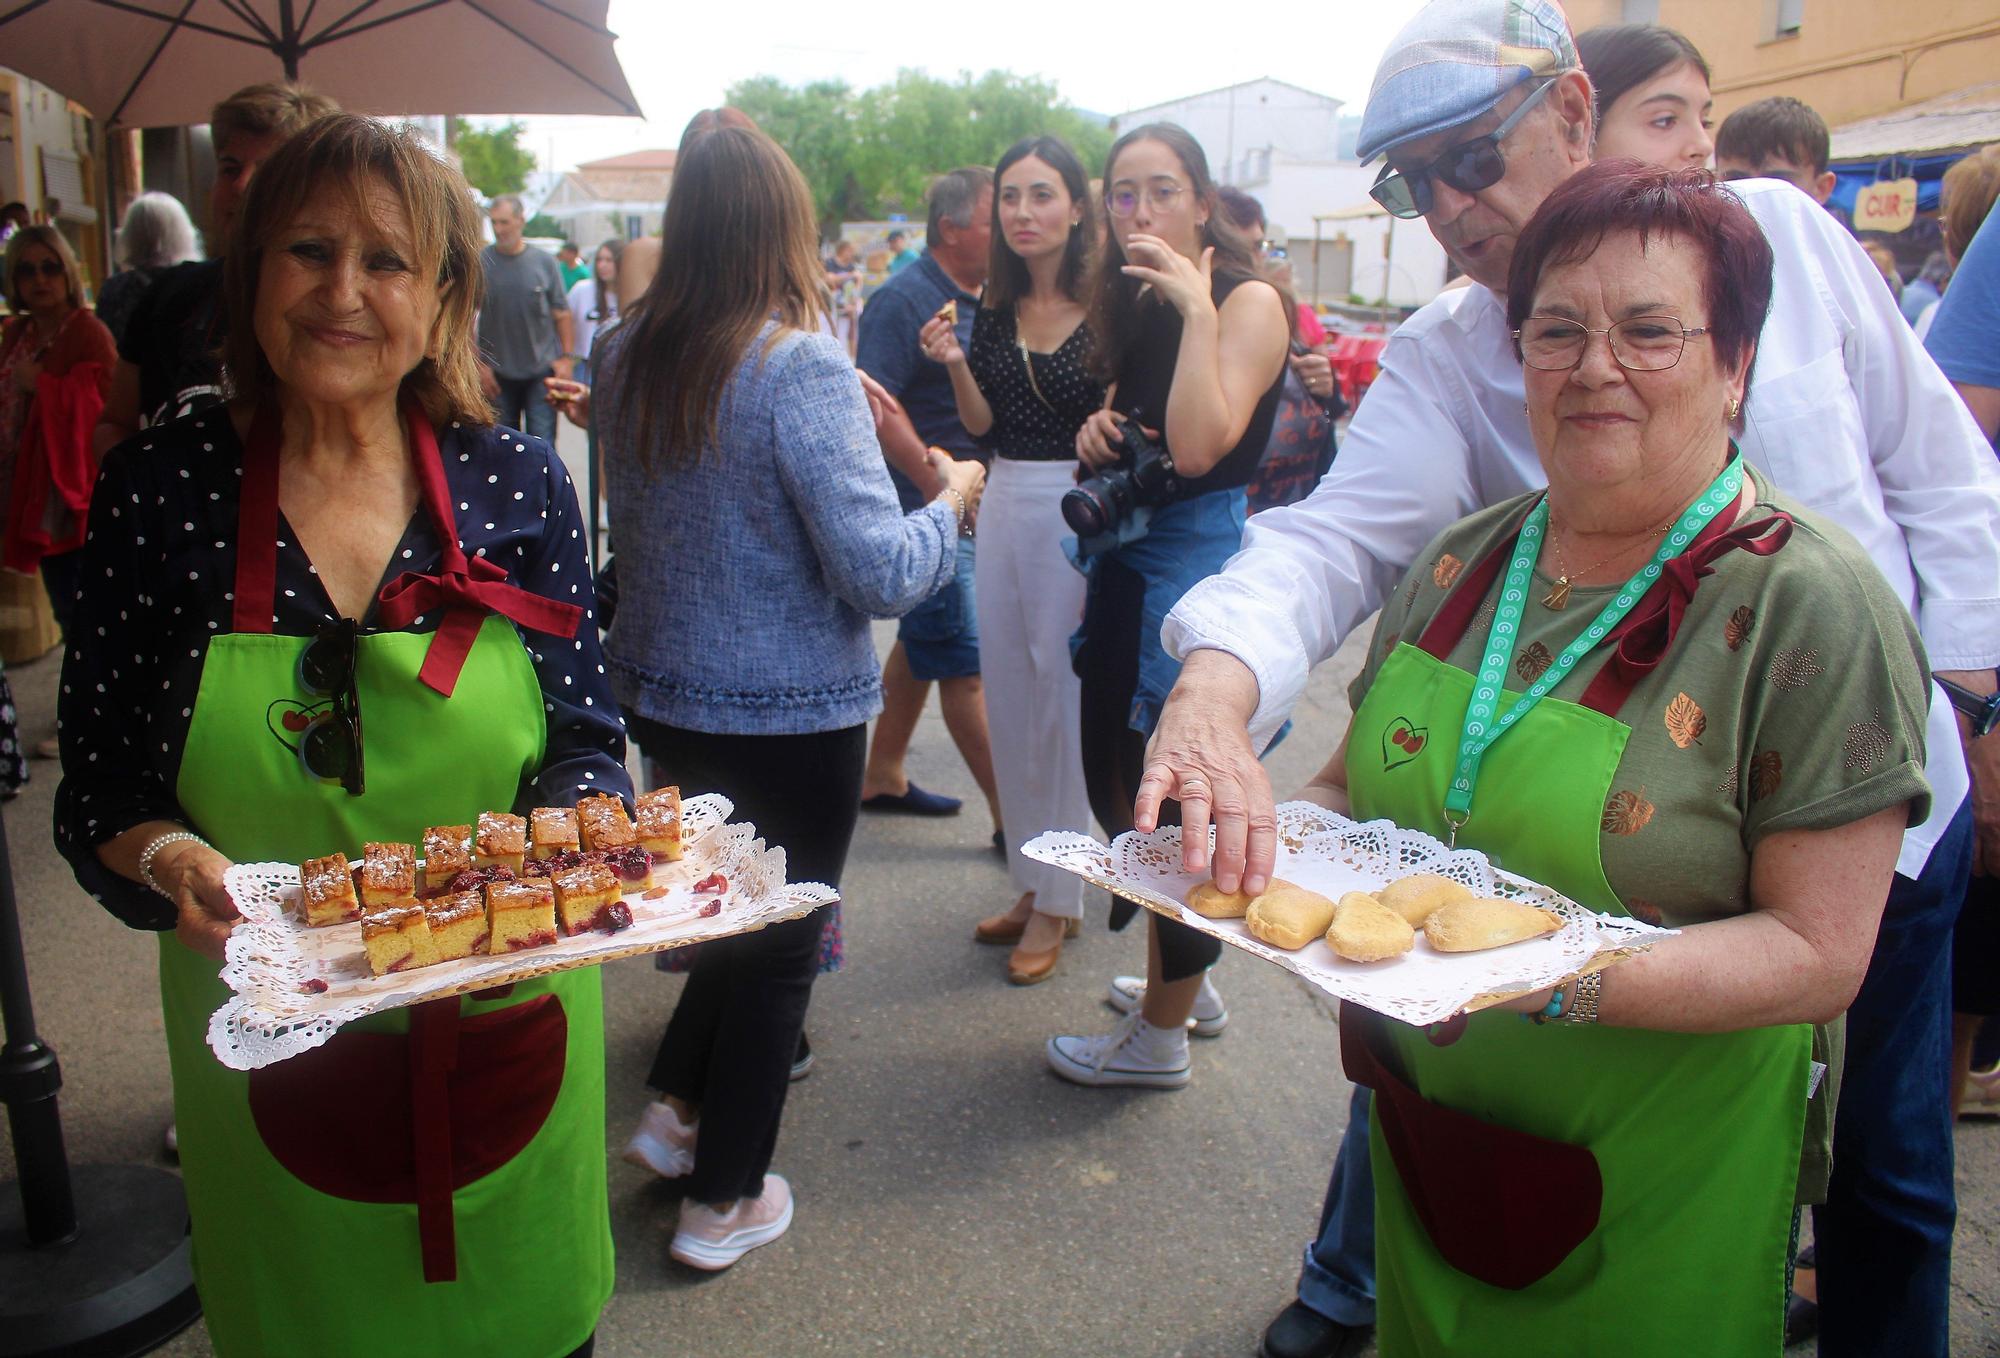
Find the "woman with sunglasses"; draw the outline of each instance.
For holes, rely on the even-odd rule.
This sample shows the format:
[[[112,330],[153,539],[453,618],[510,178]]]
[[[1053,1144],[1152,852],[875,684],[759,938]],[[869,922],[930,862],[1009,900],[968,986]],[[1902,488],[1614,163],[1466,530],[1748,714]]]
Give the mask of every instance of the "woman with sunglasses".
[[[1108,836],[1131,828],[1147,738],[1180,668],[1161,647],[1160,624],[1182,594],[1236,552],[1245,522],[1246,491],[1267,445],[1280,397],[1291,335],[1292,302],[1262,276],[1247,245],[1221,212],[1203,150],[1183,128],[1165,123],[1137,127],[1112,145],[1104,175],[1112,241],[1098,265],[1090,309],[1094,369],[1111,384],[1105,407],[1089,416],[1075,440],[1085,482],[1077,490],[1097,504],[1095,531],[1077,544],[1088,581],[1083,623],[1072,644],[1080,684],[1082,752],[1091,809]],[[1050,1038],[1046,1056],[1057,1073],[1080,1084],[1179,1088],[1190,1080],[1186,1029],[1192,1013],[1212,1035],[1226,1018],[1204,979],[1221,946],[1207,936],[1149,913],[1148,984],[1132,995],[1114,988],[1113,1002],[1131,1011],[1108,1036]],[[1169,460],[1176,491],[1118,513],[1123,495],[1105,479],[1157,483],[1162,456]],[[1128,924],[1136,907],[1114,901],[1112,927]]]
[[[977,597],[981,659],[1010,877],[1019,896],[1011,909],[978,923],[974,936],[981,942],[1014,945],[1006,973],[1013,984],[1033,984],[1053,974],[1065,940],[1081,923],[1082,881],[1022,856],[1019,846],[1048,829],[1089,830],[1089,808],[1079,749],[1078,686],[1068,643],[1083,613],[1085,582],[1063,553],[1060,500],[1076,483],[1076,437],[1084,421],[1103,404],[1104,386],[1087,368],[1091,345],[1084,304],[1096,234],[1087,174],[1071,148],[1055,137],[1017,141],[995,166],[991,256],[986,290],[973,321],[970,355],[960,347],[952,319],[936,316],[919,331],[923,354],[949,369],[961,421],[972,434],[990,441],[996,455],[982,507]]]
[[[597,971],[582,970],[383,1014],[345,1027],[322,1046],[248,1075],[226,1068],[206,1046],[207,1019],[229,994],[216,974],[237,913],[222,883],[231,862],[299,860],[470,822],[482,811],[570,805],[587,791],[629,796],[624,737],[599,651],[575,491],[548,445],[494,424],[478,383],[472,318],[480,291],[480,222],[464,179],[412,137],[360,116],[332,115],[305,128],[262,164],[242,209],[223,284],[234,401],[146,431],[109,452],[92,509],[77,618],[59,699],[64,777],[55,808],[57,841],[85,888],[128,925],[159,932],[161,990],[199,1291],[219,1355],[472,1353],[547,1358],[587,1351],[613,1280],[605,1169],[602,995]]]

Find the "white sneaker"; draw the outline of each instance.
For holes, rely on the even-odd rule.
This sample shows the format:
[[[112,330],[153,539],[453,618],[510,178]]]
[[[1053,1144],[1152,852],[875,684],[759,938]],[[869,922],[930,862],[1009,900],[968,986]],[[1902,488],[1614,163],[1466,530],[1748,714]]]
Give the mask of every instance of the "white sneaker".
[[[1188,1029],[1195,1037],[1210,1038],[1220,1037],[1229,1020],[1228,1011],[1208,975],[1204,973],[1201,986],[1188,1021]],[[1145,978],[1136,976],[1115,976],[1111,982],[1107,1002],[1115,1009],[1124,1014],[1137,1013],[1142,1006],[1146,987]]]
[[[1059,1036],[1049,1039],[1045,1049],[1048,1062],[1058,1075],[1075,1083],[1092,1086],[1126,1085],[1168,1089],[1185,1088],[1191,1077],[1186,1031],[1168,1032],[1146,1023],[1140,1014],[1127,1015],[1108,1035],[1099,1037]]]
[[[649,1104],[642,1115],[639,1126],[625,1147],[622,1157],[626,1162],[648,1169],[664,1178],[672,1179],[684,1176],[693,1170],[697,1125],[683,1123],[672,1107],[663,1101],[655,1100]]]
[[[771,1242],[783,1235],[793,1221],[794,1201],[788,1182],[776,1173],[766,1173],[764,1190],[758,1198],[741,1200],[729,1212],[721,1212],[692,1200],[683,1201],[677,1229],[669,1248],[671,1258],[704,1271],[719,1271],[729,1267],[752,1249]]]

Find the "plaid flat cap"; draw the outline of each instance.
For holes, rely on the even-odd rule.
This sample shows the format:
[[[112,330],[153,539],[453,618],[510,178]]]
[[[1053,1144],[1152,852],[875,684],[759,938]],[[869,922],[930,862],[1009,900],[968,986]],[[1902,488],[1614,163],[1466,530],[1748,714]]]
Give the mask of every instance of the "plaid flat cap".
[[[1492,109],[1506,93],[1524,80],[1552,77],[1581,66],[1564,12],[1555,0],[1431,0],[1395,38],[1378,65],[1358,136],[1357,155],[1363,164],[1405,142],[1469,122]]]

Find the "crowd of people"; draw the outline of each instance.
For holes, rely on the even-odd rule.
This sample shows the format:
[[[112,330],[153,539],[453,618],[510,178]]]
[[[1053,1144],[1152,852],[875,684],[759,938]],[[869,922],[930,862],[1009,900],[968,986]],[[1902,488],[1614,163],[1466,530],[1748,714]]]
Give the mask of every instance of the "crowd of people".
[[[606,1090],[601,985],[590,969],[376,1016],[264,1072],[231,1072],[205,1049],[234,911],[223,872],[465,819],[463,807],[559,805],[644,784],[726,794],[800,877],[839,887],[860,815],[960,813],[905,769],[929,690],[987,808],[1014,899],[971,925],[1017,986],[1046,980],[1085,923],[1082,882],[1023,854],[1042,832],[1183,828],[1183,866],[1226,892],[1265,890],[1280,856],[1265,764],[1314,668],[1374,618],[1347,735],[1296,797],[1482,850],[1591,908],[1677,929],[1640,957],[1427,1031],[1342,1006],[1349,1117],[1296,1293],[1263,1331],[1266,1358],[1550,1351],[1771,1353],[1815,1330],[1828,1357],[1947,1352],[1957,1107],[2000,1100],[1981,1025],[1994,1011],[2000,629],[1999,145],[1946,176],[1940,253],[1906,282],[1831,215],[1826,124],[1796,99],[1762,100],[1713,125],[1708,63],[1680,33],[1645,23],[1573,33],[1553,0],[1432,0],[1382,54],[1359,134],[1383,209],[1427,224],[1463,278],[1400,325],[1334,449],[1344,395],[1256,199],[1216,182],[1199,141],[1166,122],[1123,130],[1100,168],[1049,136],[934,179],[920,249],[892,234],[887,279],[863,300],[852,243],[824,255],[810,191],[785,149],[736,108],[706,110],[685,129],[660,237],[547,254],[528,243],[518,197],[480,206],[458,172],[405,133],[290,84],[246,88],[218,107],[205,247],[174,199],[139,196],[94,312],[61,231],[8,218],[0,390],[5,567],[42,576],[64,633],[55,840],[86,892],[125,923],[154,933],[198,1280],[216,1352],[589,1354],[613,1277],[604,1159],[610,1101],[640,1107],[623,1156],[684,1190],[668,1253],[714,1272],[786,1233],[798,1203],[776,1164],[816,976],[841,964],[841,906],[663,958],[685,980],[641,1092]],[[1192,1039],[1226,1032],[1214,937],[1148,911],[1143,968],[1109,980],[1109,1031],[1046,1037],[1047,1066],[1078,1086],[1189,1087]],[[616,558],[593,559],[597,520],[552,449],[559,415],[588,430]],[[29,769],[0,675],[0,787]],[[1422,757],[1387,757],[1397,725],[1435,729]],[[897,640],[879,663],[870,620],[893,618]],[[302,1273],[297,1240],[338,1243]]]

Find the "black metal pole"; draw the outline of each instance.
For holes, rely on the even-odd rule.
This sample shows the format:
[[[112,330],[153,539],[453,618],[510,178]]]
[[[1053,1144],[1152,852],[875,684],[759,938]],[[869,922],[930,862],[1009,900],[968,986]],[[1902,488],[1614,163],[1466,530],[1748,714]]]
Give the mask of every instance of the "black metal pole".
[[[5,1043],[0,1048],[0,1101],[6,1104],[19,1172],[19,1186],[28,1242],[39,1247],[70,1239],[77,1233],[77,1219],[57,1100],[62,1081],[56,1053],[39,1038],[35,1026],[3,817],[0,820],[0,1015],[4,1015]]]

